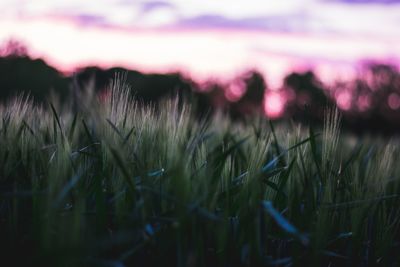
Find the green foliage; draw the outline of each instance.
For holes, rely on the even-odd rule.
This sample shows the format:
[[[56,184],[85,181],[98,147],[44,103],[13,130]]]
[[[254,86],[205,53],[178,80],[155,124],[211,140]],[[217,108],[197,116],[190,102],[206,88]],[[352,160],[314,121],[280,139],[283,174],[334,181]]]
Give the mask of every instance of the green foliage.
[[[400,217],[399,157],[400,147],[398,140],[358,139],[340,134],[340,120],[337,111],[327,111],[324,128],[305,130],[298,126],[273,125],[260,118],[246,124],[234,124],[219,114],[206,121],[195,120],[189,106],[173,101],[165,101],[160,108],[145,107],[129,98],[129,89],[117,79],[111,86],[109,97],[96,100],[82,97],[79,112],[75,114],[51,104],[46,111],[19,97],[0,107],[0,243],[3,260],[12,260],[15,265],[66,266],[237,266],[354,266],[394,266],[400,263],[398,252],[400,239],[399,223]],[[15,259],[10,255],[25,254]]]

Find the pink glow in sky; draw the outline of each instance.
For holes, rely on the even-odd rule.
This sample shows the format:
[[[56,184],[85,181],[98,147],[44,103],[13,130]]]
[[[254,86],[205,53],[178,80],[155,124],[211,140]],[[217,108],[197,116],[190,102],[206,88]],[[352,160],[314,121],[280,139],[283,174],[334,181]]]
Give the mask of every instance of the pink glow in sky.
[[[264,103],[264,109],[267,116],[271,118],[277,118],[283,115],[285,106],[285,100],[283,96],[278,92],[271,92],[266,95]]]
[[[51,64],[64,71],[71,71],[79,66],[94,64],[106,67],[117,65],[148,72],[182,71],[197,80],[212,78],[228,80],[248,69],[257,69],[264,74],[269,87],[274,90],[279,89],[283,78],[289,71],[313,68],[325,83],[338,78],[350,79],[357,71],[357,63],[366,59],[399,62],[400,56],[400,1],[356,0],[284,0],[276,1],[254,0],[207,0],[121,1],[99,0],[78,1],[42,0],[35,1],[21,0],[1,0],[0,7],[2,14],[0,21],[0,43],[12,38],[20,40],[27,44],[33,57],[43,57]],[[234,99],[240,92],[233,90],[230,96]],[[274,96],[275,101],[280,101]]]
[[[335,36],[324,36],[295,33],[278,33],[257,31],[226,29],[171,29],[167,30],[153,29],[132,29],[106,28],[91,26],[83,27],[71,20],[48,18],[39,19],[3,20],[0,29],[0,40],[6,40],[11,37],[24,41],[30,48],[34,56],[43,57],[64,71],[72,70],[76,66],[91,64],[98,64],[103,66],[120,65],[147,71],[169,71],[182,70],[200,79],[209,77],[230,78],[242,71],[251,68],[256,68],[265,74],[268,81],[277,87],[282,78],[288,71],[298,68],[307,68],[314,67],[320,75],[327,78],[341,71],[347,74],[346,70],[352,65],[365,58],[388,59],[395,57],[393,51],[400,51],[400,43],[393,40],[374,39],[355,37],[342,38]]]
[[[352,96],[350,92],[346,90],[342,90],[344,91],[337,92],[336,98],[337,100],[337,104],[340,109],[345,110],[350,110],[351,108],[351,104]]]

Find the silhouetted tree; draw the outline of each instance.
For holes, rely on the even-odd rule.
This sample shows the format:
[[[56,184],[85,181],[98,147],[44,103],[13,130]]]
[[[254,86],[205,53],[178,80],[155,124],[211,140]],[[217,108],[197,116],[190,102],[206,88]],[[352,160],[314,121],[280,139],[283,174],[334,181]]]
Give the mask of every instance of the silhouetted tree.
[[[295,99],[287,104],[287,112],[295,119],[302,121],[311,121],[315,122],[323,120],[323,112],[324,108],[334,103],[327,96],[323,85],[317,78],[311,70],[304,73],[292,73],[284,78],[284,84],[285,90],[291,90],[295,95]]]
[[[51,90],[55,90],[55,93],[65,98],[68,93],[68,79],[62,76],[56,69],[49,66],[42,59],[32,59],[26,56],[18,57],[16,55],[0,58],[0,99],[4,99],[23,93],[28,94],[33,97],[34,100],[40,102],[45,100],[49,95]]]
[[[192,81],[183,77],[180,73],[160,74],[144,74],[139,72],[118,67],[118,68],[103,69],[92,66],[79,70],[75,75],[78,86],[81,90],[92,80],[94,81],[94,86],[97,91],[101,91],[107,89],[111,82],[116,76],[116,74],[120,74],[131,88],[132,92],[137,100],[141,101],[144,103],[156,103],[161,99],[166,97],[183,99],[184,98],[190,97],[191,92],[194,85]]]
[[[256,71],[251,71],[244,76],[244,81],[246,88],[246,90],[239,102],[246,103],[250,103],[254,105],[259,106],[263,103],[263,100],[266,88],[266,84],[264,78],[260,72]]]
[[[13,39],[11,39],[7,41],[0,47],[0,57],[26,57],[28,54],[28,50],[26,46],[21,42],[17,40]]]
[[[398,122],[400,119],[400,75],[397,68],[394,65],[370,63],[371,64],[365,64],[357,76],[353,80],[346,82],[338,82],[332,88],[333,93],[339,96],[341,92],[347,92],[350,96],[350,104],[344,115],[346,127],[351,128],[361,133],[367,130],[382,133],[392,133],[400,130],[400,125]]]
[[[236,102],[231,104],[231,114],[234,118],[238,118],[245,115],[249,115],[257,113],[261,113],[263,111],[262,104],[263,106],[264,95],[267,88],[263,75],[257,71],[253,70],[246,73],[241,77],[240,76],[241,81],[235,81],[244,85],[245,89],[243,96]]]

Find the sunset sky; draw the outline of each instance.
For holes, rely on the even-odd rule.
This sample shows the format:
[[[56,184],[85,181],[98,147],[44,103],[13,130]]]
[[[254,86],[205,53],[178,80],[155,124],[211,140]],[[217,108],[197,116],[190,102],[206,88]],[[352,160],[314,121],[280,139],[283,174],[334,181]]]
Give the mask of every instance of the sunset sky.
[[[264,74],[271,87],[279,89],[282,77],[289,71],[314,68],[321,77],[327,81],[340,77],[349,78],[357,70],[356,65],[365,60],[383,60],[398,64],[400,57],[400,1],[390,0],[281,0],[277,1],[259,0],[219,0],[113,1],[101,0],[91,1],[71,0],[67,1],[47,0],[0,0],[0,43],[12,38],[22,41],[27,44],[33,57],[43,57],[50,63],[64,71],[70,71],[79,66],[94,64],[106,67],[116,65],[132,68],[147,72],[181,71],[199,80],[209,78],[229,79],[245,70],[256,68]]]

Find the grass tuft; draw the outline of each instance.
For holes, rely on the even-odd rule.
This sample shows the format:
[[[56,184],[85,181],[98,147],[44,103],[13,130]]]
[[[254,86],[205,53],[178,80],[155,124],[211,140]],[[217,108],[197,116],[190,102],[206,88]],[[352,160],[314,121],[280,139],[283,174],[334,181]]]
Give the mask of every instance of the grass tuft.
[[[340,116],[337,110],[328,110],[323,128],[280,125],[258,118],[251,119],[245,124],[234,123],[220,113],[198,122],[188,104],[166,100],[158,106],[145,106],[134,100],[122,77],[117,77],[104,97],[100,99],[82,96],[74,112],[51,105],[47,108],[34,106],[28,98],[20,97],[0,106],[0,242],[3,255],[17,255],[24,251],[32,252],[17,259],[10,257],[16,265],[63,266],[166,266],[323,266],[396,266],[400,264],[399,248],[400,238],[400,164],[400,143],[398,139],[385,140],[355,137],[340,132]]]

